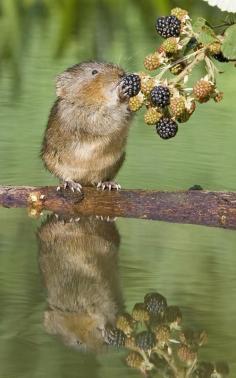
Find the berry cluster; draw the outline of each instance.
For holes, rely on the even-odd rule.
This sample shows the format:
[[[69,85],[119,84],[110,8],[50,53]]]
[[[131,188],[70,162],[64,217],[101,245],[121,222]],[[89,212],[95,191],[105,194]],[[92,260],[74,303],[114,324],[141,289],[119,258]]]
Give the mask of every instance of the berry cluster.
[[[187,378],[211,378],[216,377],[221,378],[226,377],[229,373],[228,365],[222,361],[213,363],[209,362],[202,362],[198,360],[198,352],[199,348],[207,343],[208,339],[206,331],[202,330],[198,331],[188,328],[182,327],[182,314],[180,308],[175,305],[168,305],[165,297],[156,291],[145,295],[143,302],[135,304],[131,313],[125,313],[118,315],[115,327],[107,326],[105,333],[105,340],[108,345],[127,349],[129,353],[126,358],[126,362],[129,367],[140,370],[145,377],[149,371],[157,372],[159,377],[167,377],[166,372],[169,370],[171,376]]]
[[[223,36],[215,34],[206,23],[206,27],[198,31],[195,30],[187,11],[178,7],[171,10],[171,15],[158,17],[156,21],[156,30],[160,37],[165,38],[153,53],[147,55],[144,60],[144,67],[150,73],[142,72],[135,74],[135,81],[130,74],[126,80],[126,85],[130,86],[129,96],[131,97],[129,103],[129,109],[134,112],[145,106],[144,122],[148,125],[154,125],[157,133],[162,139],[169,139],[174,137],[177,133],[179,123],[183,123],[188,121],[194,112],[197,103],[202,104],[212,99],[216,102],[222,101],[223,93],[216,88],[216,83],[215,74],[217,70],[214,64],[215,59],[221,62],[227,62],[230,60],[222,54],[221,48],[223,41]],[[187,84],[189,76],[196,65],[205,60],[206,74],[195,83],[191,89]],[[208,33],[205,45],[202,41],[202,33]],[[154,71],[154,75],[150,74]]]

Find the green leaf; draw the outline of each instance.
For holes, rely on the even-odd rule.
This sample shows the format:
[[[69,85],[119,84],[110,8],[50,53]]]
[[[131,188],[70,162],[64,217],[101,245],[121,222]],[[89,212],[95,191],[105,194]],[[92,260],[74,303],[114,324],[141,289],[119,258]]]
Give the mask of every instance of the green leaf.
[[[210,26],[207,25],[207,21],[206,20],[202,18],[198,18],[196,22],[194,23],[193,28],[194,34],[195,32],[198,36],[197,37],[198,42],[203,44],[206,45],[211,43],[217,40],[217,38],[213,30]]]
[[[212,43],[217,40],[217,38],[214,32],[211,28],[206,25],[205,24],[202,28],[201,32],[199,34],[199,39],[198,37],[199,42],[204,44],[205,45]]]
[[[228,28],[227,29],[225,33],[225,37],[222,45],[222,49],[223,55],[229,59],[236,59],[236,23]]]
[[[201,32],[202,28],[202,27],[206,25],[206,20],[203,18],[199,17],[194,23],[192,27],[193,27],[193,29],[194,33],[200,34],[199,33]]]

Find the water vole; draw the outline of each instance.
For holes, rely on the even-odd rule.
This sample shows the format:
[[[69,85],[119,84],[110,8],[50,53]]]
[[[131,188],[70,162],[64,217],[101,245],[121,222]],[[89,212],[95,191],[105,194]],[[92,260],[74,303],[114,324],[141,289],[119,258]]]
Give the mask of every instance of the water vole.
[[[82,185],[96,185],[105,189],[120,188],[113,180],[125,159],[125,147],[131,119],[131,113],[128,108],[128,99],[127,88],[122,83],[125,73],[119,66],[106,63],[86,62],[72,66],[57,77],[56,88],[57,99],[52,107],[44,137],[41,154],[42,158],[47,169],[61,180],[64,186],[76,190],[80,190]]]

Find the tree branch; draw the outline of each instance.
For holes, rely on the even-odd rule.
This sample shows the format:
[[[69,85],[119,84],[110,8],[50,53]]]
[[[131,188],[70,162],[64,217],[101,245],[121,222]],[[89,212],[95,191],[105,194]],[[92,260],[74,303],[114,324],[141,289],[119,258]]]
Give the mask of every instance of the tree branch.
[[[123,217],[158,220],[170,222],[193,224],[236,229],[236,192],[214,192],[199,190],[193,190],[173,192],[138,190],[103,191],[88,187],[83,188],[83,194],[70,192],[69,190],[64,190],[57,192],[55,187],[0,186],[0,206],[9,208],[30,207],[38,211],[47,210],[60,214],[67,214],[72,216],[87,215],[94,215],[114,217]]]

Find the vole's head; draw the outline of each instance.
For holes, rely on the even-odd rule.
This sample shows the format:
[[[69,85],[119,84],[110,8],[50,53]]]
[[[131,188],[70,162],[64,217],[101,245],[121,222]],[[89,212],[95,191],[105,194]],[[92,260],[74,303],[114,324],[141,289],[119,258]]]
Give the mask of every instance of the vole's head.
[[[70,67],[57,77],[56,88],[57,96],[71,102],[84,106],[103,105],[113,103],[119,99],[119,85],[126,73],[119,66],[107,63],[89,62],[84,62]]]

